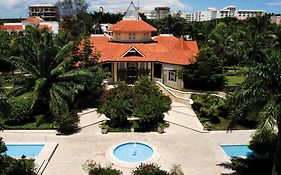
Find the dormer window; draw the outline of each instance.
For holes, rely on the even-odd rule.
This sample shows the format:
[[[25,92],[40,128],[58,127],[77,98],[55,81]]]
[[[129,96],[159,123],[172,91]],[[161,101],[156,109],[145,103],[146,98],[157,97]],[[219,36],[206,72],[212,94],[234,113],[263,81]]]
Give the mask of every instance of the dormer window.
[[[129,33],[129,40],[136,40],[136,34],[134,33]]]
[[[116,40],[120,40],[121,39],[120,34],[121,33],[116,33]]]
[[[144,40],[150,39],[147,37],[149,37],[148,33],[144,33]]]

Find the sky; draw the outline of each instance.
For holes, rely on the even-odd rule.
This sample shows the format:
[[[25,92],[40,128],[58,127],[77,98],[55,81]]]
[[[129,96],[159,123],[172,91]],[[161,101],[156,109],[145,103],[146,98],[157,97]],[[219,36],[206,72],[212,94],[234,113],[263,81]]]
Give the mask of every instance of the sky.
[[[133,0],[137,7],[138,1],[141,9],[152,9],[157,6],[166,6],[171,7],[171,11],[193,12],[199,10],[205,10],[209,7],[214,7],[220,9],[230,5],[233,5],[242,10],[263,10],[269,13],[281,13],[281,0]],[[42,3],[54,3],[59,0],[0,0],[0,18],[26,18],[28,5]],[[88,11],[91,12],[98,10],[102,6],[105,10],[110,12],[123,11],[128,7],[130,0],[87,0],[89,7]]]

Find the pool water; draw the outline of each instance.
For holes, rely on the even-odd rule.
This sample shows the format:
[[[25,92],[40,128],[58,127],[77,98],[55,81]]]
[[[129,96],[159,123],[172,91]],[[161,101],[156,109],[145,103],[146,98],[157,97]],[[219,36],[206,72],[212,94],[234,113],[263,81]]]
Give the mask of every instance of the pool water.
[[[226,154],[230,157],[245,157],[253,155],[254,153],[253,151],[249,149],[248,145],[221,145],[221,146]]]
[[[39,155],[44,146],[44,144],[6,144],[7,148],[7,152],[5,153],[9,156],[14,157],[22,157],[20,156],[24,155],[28,157],[33,157]]]
[[[114,149],[113,154],[116,158],[122,161],[127,162],[133,163],[146,161],[147,160],[151,158],[153,154],[153,149],[149,146],[145,144],[136,142],[127,142],[129,143],[125,143],[118,146]]]

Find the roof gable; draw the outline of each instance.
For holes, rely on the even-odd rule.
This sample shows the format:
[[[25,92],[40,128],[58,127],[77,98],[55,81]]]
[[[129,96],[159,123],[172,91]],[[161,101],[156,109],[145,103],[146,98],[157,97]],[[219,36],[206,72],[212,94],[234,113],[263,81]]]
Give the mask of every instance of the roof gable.
[[[126,53],[121,56],[123,57],[127,57],[131,56],[144,57],[144,56],[139,50],[134,47],[133,47],[129,49]]]

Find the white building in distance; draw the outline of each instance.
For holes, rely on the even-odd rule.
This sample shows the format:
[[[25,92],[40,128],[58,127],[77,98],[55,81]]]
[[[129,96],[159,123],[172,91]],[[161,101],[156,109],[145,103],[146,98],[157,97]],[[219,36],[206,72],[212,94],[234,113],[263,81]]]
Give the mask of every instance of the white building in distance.
[[[206,10],[208,11],[197,11],[194,13],[187,13],[182,15],[183,18],[190,22],[195,21],[209,21],[215,19],[219,19],[229,17],[234,17],[240,20],[243,20],[251,17],[255,17],[259,15],[263,16],[266,13],[262,10],[237,10],[235,6],[228,6],[222,9],[211,8],[211,7]]]

